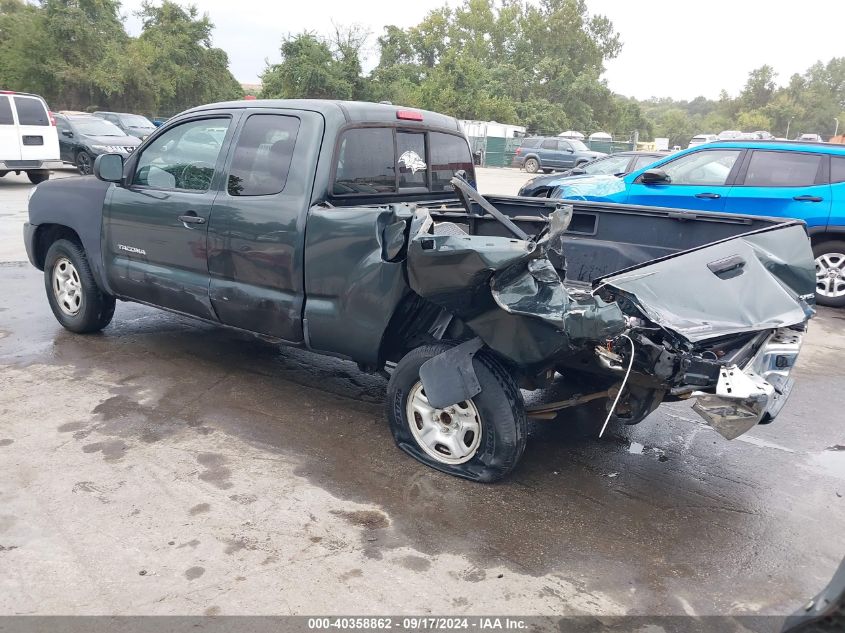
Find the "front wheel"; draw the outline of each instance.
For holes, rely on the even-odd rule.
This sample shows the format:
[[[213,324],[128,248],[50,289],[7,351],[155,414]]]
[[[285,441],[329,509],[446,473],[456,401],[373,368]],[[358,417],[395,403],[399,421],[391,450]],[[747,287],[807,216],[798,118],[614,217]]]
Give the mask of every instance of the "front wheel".
[[[59,239],[51,245],[45,257],[44,272],[45,289],[52,312],[61,325],[71,331],[78,333],[89,333],[101,330],[109,324],[112,319],[115,308],[115,298],[101,291],[97,285],[92,273],[84,251],[80,245],[69,240]]]
[[[834,307],[845,307],[845,241],[829,241],[813,245],[813,254],[815,259],[816,275],[816,302],[820,305]]]
[[[473,366],[482,388],[481,392],[471,399],[440,409],[429,405],[418,371],[426,361],[449,349],[449,344],[438,343],[417,348],[408,353],[397,365],[388,384],[387,397],[387,414],[394,439],[401,449],[419,461],[445,473],[480,482],[492,482],[502,478],[515,468],[525,448],[527,433],[527,424],[521,392],[512,378],[500,362],[488,352],[482,351],[474,355]]]
[[[534,158],[529,158],[525,160],[524,165],[526,172],[531,173],[535,173],[539,170],[540,166],[538,160]]]
[[[81,175],[90,175],[93,171],[93,164],[94,160],[92,156],[85,151],[80,151],[76,157],[76,165],[77,169]]]

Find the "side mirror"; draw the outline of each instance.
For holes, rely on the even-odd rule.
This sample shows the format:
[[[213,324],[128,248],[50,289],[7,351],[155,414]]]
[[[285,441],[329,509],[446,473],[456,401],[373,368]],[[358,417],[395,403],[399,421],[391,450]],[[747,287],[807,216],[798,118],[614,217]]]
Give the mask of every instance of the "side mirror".
[[[661,169],[648,169],[641,175],[640,179],[643,184],[665,184],[671,182],[671,180],[667,173]]]
[[[123,179],[123,157],[119,154],[102,154],[96,157],[93,168],[94,175],[99,179],[108,182],[121,183]]]
[[[74,135],[72,131],[70,130],[62,130],[62,135],[68,137],[68,138],[72,138]]]
[[[569,148],[564,151],[567,153],[573,154],[574,152],[575,151],[571,148]]]

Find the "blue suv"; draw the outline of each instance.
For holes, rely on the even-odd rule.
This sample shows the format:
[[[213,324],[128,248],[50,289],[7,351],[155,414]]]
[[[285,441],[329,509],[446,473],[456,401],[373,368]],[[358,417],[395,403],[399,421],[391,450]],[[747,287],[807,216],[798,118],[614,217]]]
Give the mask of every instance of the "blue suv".
[[[637,170],[620,179],[613,176],[584,177],[558,187],[549,197],[579,199],[706,211],[793,218],[806,222],[816,260],[817,281],[816,300],[821,305],[845,307],[845,145],[780,141],[725,141],[709,143],[676,153],[643,169]]]

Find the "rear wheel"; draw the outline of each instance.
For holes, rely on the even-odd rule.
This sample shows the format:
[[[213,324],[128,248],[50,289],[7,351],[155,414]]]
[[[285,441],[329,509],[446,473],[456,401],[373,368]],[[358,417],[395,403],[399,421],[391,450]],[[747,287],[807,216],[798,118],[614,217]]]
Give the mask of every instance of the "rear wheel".
[[[68,330],[78,333],[89,333],[99,331],[108,325],[112,319],[115,307],[115,298],[101,291],[97,285],[82,247],[73,241],[61,239],[51,245],[45,258],[44,271],[45,288],[51,309],[59,323]]]
[[[84,150],[77,153],[75,164],[80,174],[85,175],[92,174],[94,158]]]
[[[50,175],[50,172],[46,170],[40,170],[38,171],[31,171],[27,172],[27,176],[32,184],[38,184],[45,181],[49,179]]]
[[[525,170],[529,173],[535,173],[540,169],[539,161],[535,158],[529,158],[525,160],[524,165]]]
[[[845,241],[830,241],[817,244],[812,248],[815,259],[816,273],[816,302],[820,305],[835,307],[845,307]]]
[[[473,359],[473,366],[482,388],[481,392],[471,399],[440,409],[429,404],[419,374],[421,364],[450,348],[448,344],[438,343],[417,348],[408,353],[397,365],[388,384],[387,414],[395,441],[401,449],[422,463],[449,474],[480,482],[492,482],[502,478],[515,468],[525,448],[527,424],[521,393],[510,375],[498,360],[486,351],[478,352]]]

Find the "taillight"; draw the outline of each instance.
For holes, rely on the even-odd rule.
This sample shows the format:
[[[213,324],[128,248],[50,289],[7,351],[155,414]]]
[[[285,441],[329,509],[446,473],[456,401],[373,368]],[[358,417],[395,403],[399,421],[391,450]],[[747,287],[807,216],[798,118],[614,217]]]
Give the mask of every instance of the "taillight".
[[[517,148],[515,151],[515,155],[517,156],[521,155],[521,148]]]
[[[50,123],[51,126],[56,126],[56,121],[54,117],[52,112],[48,111],[48,116]]]
[[[422,113],[416,111],[406,110],[398,110],[396,114],[397,119],[403,120],[418,121],[423,121]]]

